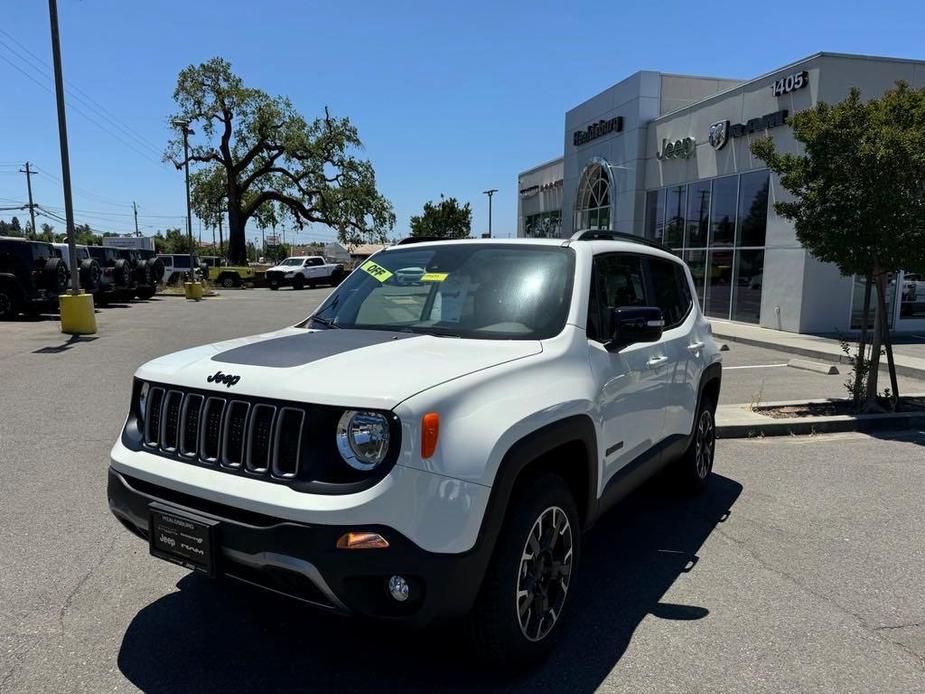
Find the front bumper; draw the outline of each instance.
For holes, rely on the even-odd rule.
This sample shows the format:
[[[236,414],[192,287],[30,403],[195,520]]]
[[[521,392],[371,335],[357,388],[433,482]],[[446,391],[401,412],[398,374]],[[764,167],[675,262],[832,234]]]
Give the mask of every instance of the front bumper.
[[[170,489],[109,468],[108,495],[110,509],[120,522],[137,536],[148,539],[149,505],[156,502],[218,521],[217,573],[278,592],[330,611],[399,621],[419,626],[465,614],[472,608],[493,547],[493,538],[480,538],[472,550],[461,553],[439,553],[425,551],[395,529],[380,525],[333,525],[297,522],[234,507]],[[348,550],[335,548],[337,539],[347,531],[378,532],[390,542],[388,549]],[[410,599],[399,603],[389,596],[387,582],[391,575],[402,575],[410,583]]]
[[[266,272],[265,278],[268,285],[273,286],[289,286],[293,285],[295,279],[295,275],[287,277],[281,272],[276,271]]]

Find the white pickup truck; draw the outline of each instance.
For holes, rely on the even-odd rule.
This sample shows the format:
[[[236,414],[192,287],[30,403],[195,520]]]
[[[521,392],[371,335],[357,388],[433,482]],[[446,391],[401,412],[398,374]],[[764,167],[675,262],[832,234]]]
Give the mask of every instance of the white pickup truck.
[[[338,285],[345,276],[344,268],[341,264],[327,263],[322,256],[297,256],[287,258],[275,266],[267,270],[265,274],[268,286],[272,290],[278,290],[280,286],[291,286],[295,289],[300,290],[306,286],[313,287],[317,284],[328,284],[332,286]]]

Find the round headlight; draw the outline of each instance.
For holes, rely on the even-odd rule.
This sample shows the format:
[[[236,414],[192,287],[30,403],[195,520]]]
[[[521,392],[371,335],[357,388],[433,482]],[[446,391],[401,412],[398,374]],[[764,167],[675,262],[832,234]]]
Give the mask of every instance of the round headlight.
[[[348,410],[341,417],[338,424],[336,438],[338,450],[346,463],[355,469],[368,472],[384,461],[388,450],[389,440],[389,423],[386,417],[380,413]]]
[[[141,387],[139,393],[138,405],[140,417],[142,422],[145,420],[146,414],[146,409],[149,387],[149,385],[146,381]]]

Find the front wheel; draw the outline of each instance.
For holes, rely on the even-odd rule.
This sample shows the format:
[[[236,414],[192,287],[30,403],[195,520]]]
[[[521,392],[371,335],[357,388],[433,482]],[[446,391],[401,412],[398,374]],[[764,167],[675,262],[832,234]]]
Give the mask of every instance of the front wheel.
[[[222,279],[221,284],[224,288],[231,288],[236,286],[236,283],[234,277],[229,275],[225,275]]]
[[[303,290],[305,281],[301,275],[297,275],[293,281],[293,288],[296,290]]]
[[[0,287],[0,320],[11,320],[16,317],[18,310],[18,305],[17,298],[13,291],[6,287]]]
[[[473,643],[489,661],[497,663],[530,660],[548,652],[560,630],[580,553],[580,523],[574,500],[565,482],[558,475],[544,474],[516,489],[476,605],[469,619]]]

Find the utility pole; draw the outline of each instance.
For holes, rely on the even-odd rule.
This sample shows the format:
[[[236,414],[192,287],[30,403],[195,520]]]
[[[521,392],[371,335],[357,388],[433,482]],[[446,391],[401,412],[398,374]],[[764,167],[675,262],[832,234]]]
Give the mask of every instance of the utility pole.
[[[70,268],[74,269],[71,276],[71,291],[73,296],[80,295],[80,274],[76,271],[79,266],[76,250],[74,228],[74,224],[67,130],[60,45],[57,7],[56,0],[49,0],[50,21],[58,121],[59,129],[59,139],[62,169],[62,177]]]
[[[489,207],[488,230],[488,235],[490,239],[492,236],[492,202],[493,194],[497,192],[497,189],[490,189],[482,192],[488,196]]]
[[[138,225],[138,217],[137,206],[134,200],[133,203],[134,220],[135,228],[135,234],[137,238],[141,236]]]
[[[189,121],[181,119],[174,119],[172,123],[175,127],[182,128],[184,149],[185,185],[186,185],[187,223],[190,271],[189,270],[190,283],[195,282],[195,270],[193,266],[193,246],[191,216],[190,185],[189,176],[189,155],[188,138],[190,134],[193,134]],[[181,164],[177,164],[177,169],[181,168]]]
[[[24,173],[27,179],[28,205],[30,213],[32,233],[32,238],[33,240],[37,238],[37,232],[35,224],[35,215],[34,211],[35,207],[33,200],[31,184],[31,177],[35,172],[30,167],[30,162],[26,161],[24,165],[25,169],[20,169],[20,173]]]

